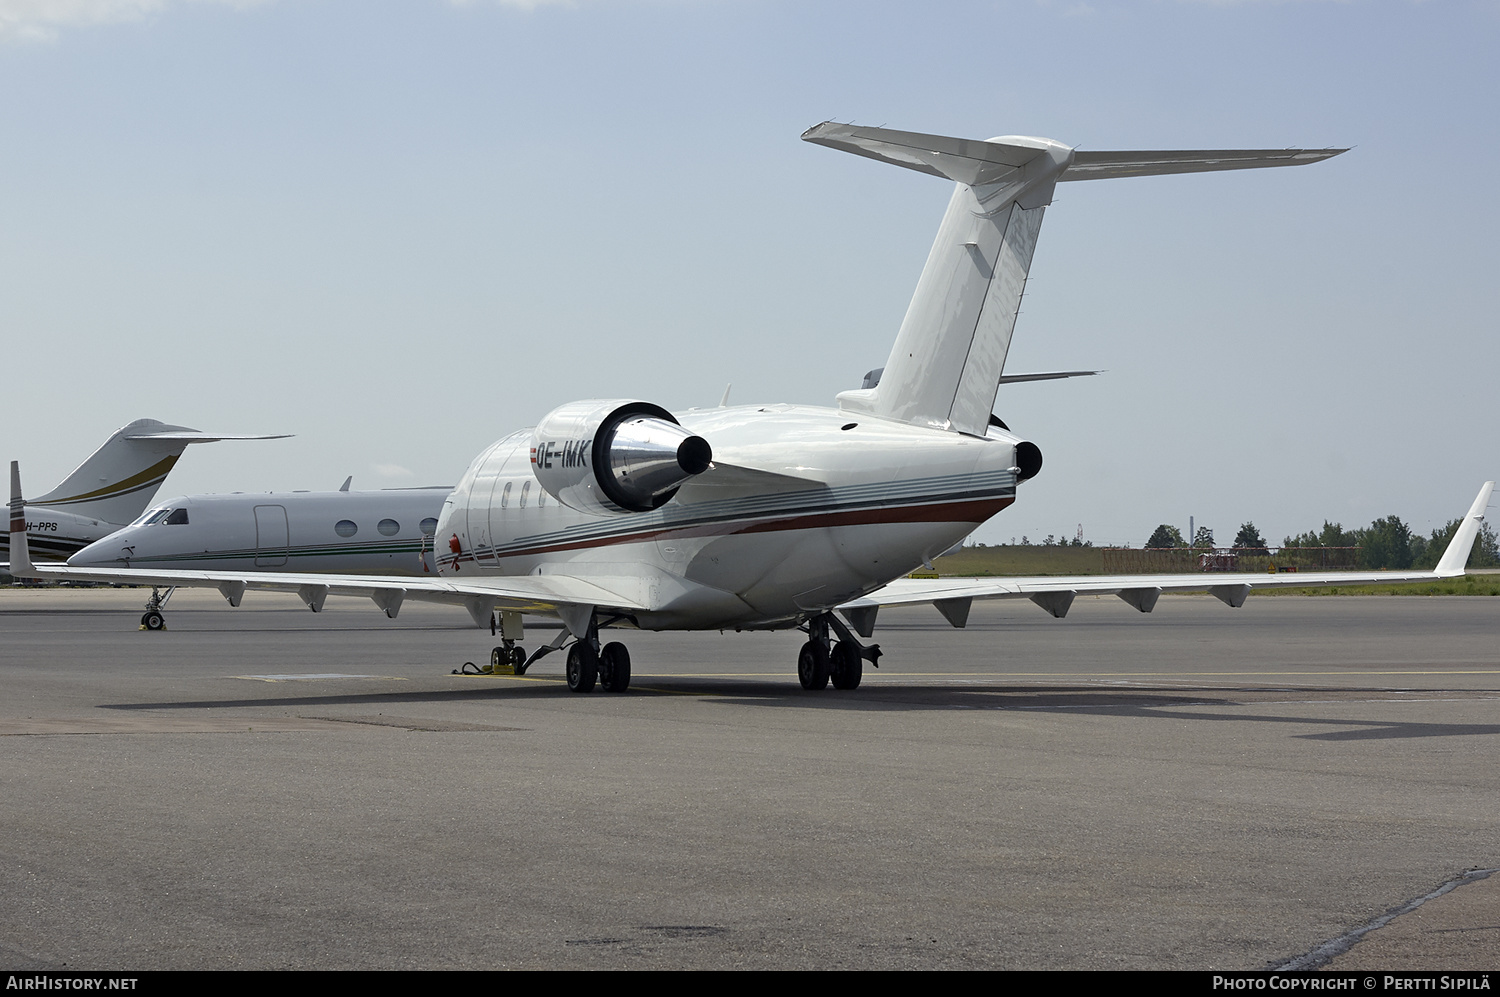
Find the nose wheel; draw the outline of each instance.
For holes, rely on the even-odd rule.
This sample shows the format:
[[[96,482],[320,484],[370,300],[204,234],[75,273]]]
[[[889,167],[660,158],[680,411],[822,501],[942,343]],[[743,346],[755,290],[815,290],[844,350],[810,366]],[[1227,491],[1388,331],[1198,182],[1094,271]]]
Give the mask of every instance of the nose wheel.
[[[175,586],[168,588],[164,594],[158,587],[153,587],[152,594],[146,605],[145,610],[140,619],[140,629],[150,631],[161,631],[166,629],[165,619],[162,609],[175,591]]]
[[[524,674],[527,661],[524,649],[512,641],[508,641],[503,645],[492,648],[490,668],[490,674],[508,674],[519,675]]]

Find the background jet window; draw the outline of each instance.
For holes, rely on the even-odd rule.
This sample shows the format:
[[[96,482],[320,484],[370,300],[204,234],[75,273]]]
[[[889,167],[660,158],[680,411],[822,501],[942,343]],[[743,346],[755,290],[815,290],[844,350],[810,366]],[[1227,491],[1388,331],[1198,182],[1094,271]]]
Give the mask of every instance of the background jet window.
[[[334,525],[335,532],[340,536],[347,538],[355,535],[358,529],[357,524],[349,520],[342,520]]]
[[[389,536],[394,536],[399,532],[400,526],[398,522],[392,519],[381,519],[377,525],[378,530],[382,535]]]
[[[429,517],[422,520],[419,526],[420,532],[425,536],[431,537],[435,534],[437,523],[437,518]]]
[[[186,508],[180,508],[173,511],[163,522],[167,525],[184,525],[189,523],[188,514]]]

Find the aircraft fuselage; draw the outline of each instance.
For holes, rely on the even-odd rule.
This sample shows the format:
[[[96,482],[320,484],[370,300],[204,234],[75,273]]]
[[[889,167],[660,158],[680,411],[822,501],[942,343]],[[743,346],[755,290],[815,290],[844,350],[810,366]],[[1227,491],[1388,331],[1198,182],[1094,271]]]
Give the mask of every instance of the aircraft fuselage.
[[[527,429],[504,437],[477,456],[444,504],[437,528],[438,570],[461,579],[465,573],[512,575],[562,573],[582,576],[656,610],[631,617],[643,629],[788,627],[884,585],[947,549],[1016,498],[1015,438],[994,429],[985,439],[817,406],[766,405],[694,410],[675,414],[682,427],[710,442],[714,466],[686,482],[667,503],[651,511],[593,515],[567,507],[541,487],[532,464],[534,443],[545,458],[553,449]],[[575,452],[561,440],[556,453]]]
[[[169,569],[341,572],[368,575],[416,575],[432,569],[433,532],[447,487],[356,491],[235,493],[180,497],[158,504],[135,522],[74,555],[69,562],[73,566],[122,567]]]

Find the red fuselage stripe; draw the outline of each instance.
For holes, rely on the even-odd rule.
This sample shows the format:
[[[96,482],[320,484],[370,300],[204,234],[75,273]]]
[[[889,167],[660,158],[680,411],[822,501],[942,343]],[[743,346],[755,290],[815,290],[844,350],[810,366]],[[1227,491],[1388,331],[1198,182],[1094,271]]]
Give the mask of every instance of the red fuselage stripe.
[[[677,528],[667,527],[605,537],[506,551],[483,558],[530,556],[540,554],[674,538],[777,532],[856,525],[953,522],[980,524],[1015,501],[1012,497],[949,503],[877,508],[839,512],[805,514],[769,520],[709,523]],[[471,553],[444,559],[448,563],[474,560]]]

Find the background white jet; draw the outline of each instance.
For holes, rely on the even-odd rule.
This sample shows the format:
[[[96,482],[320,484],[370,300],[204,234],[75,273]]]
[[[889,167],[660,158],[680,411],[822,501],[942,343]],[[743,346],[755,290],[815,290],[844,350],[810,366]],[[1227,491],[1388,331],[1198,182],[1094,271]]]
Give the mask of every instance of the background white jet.
[[[70,565],[149,569],[204,569],[235,572],[260,571],[328,572],[368,575],[422,575],[433,571],[433,539],[442,505],[452,486],[350,491],[348,481],[338,491],[242,492],[180,496],[161,503],[130,524],[70,556]],[[154,590],[141,618],[141,627],[151,630],[165,629],[164,607],[172,593]]]

